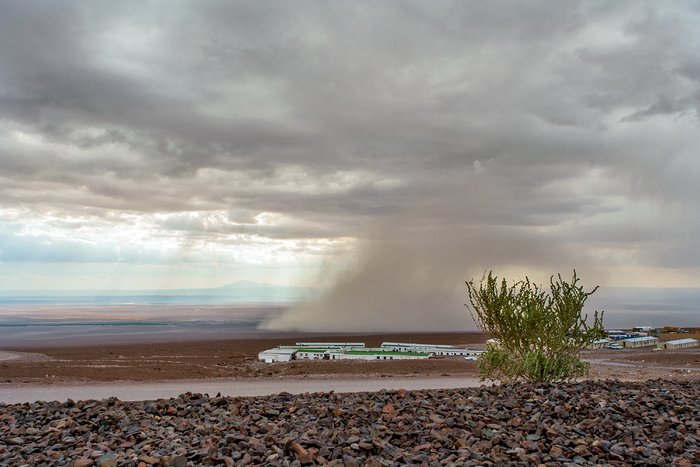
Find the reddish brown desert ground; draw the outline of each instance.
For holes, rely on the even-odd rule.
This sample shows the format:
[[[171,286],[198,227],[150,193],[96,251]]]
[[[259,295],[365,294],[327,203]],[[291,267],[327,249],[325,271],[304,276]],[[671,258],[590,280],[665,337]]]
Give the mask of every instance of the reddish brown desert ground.
[[[385,341],[413,342],[457,345],[482,349],[487,336],[480,333],[433,333],[428,334],[338,335],[316,335],[311,338],[287,338],[243,339],[177,343],[141,344],[21,349],[21,353],[12,354],[16,358],[0,361],[0,384],[88,382],[107,381],[147,381],[191,379],[238,378],[276,378],[288,376],[332,377],[349,377],[353,378],[402,375],[429,376],[476,376],[476,363],[457,358],[435,359],[416,361],[320,361],[267,364],[256,361],[258,352],[282,344],[292,344],[299,340],[349,342],[364,342],[370,346],[377,346]],[[636,380],[659,378],[676,378],[700,380],[700,348],[672,351],[653,351],[649,349],[584,351],[583,356],[592,362],[591,377]]]

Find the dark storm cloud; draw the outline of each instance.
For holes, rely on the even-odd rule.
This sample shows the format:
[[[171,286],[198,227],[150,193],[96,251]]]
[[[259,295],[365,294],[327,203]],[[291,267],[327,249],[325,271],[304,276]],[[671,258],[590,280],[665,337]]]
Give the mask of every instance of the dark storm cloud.
[[[249,235],[272,239],[361,239],[367,250],[387,252],[387,261],[419,252],[403,269],[441,257],[440,267],[452,274],[514,264],[564,270],[577,263],[595,272],[601,257],[619,257],[638,266],[685,270],[697,278],[700,256],[696,247],[700,166],[696,154],[700,141],[700,12],[694,2],[293,2],[40,2],[4,1],[0,13],[0,207],[33,210],[38,218],[47,210],[119,223],[140,215],[155,231],[226,244]],[[364,252],[358,271],[381,271]],[[460,247],[460,236],[479,246],[469,249]],[[460,254],[439,255],[441,245]],[[434,245],[423,243],[427,225]],[[260,222],[260,215],[277,215],[272,222]],[[349,273],[348,283],[368,286]]]

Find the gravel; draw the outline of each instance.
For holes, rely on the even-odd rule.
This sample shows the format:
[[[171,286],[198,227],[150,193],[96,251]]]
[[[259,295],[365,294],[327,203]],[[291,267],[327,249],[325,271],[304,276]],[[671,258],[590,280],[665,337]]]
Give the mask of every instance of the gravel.
[[[97,401],[40,402],[0,406],[0,465],[138,466],[253,465],[293,466],[318,464],[351,466],[428,465],[578,465],[601,464],[626,465],[700,465],[700,383],[657,380],[636,383],[601,381],[545,385],[518,384],[454,390],[394,391],[342,394],[327,393],[281,394],[266,397],[234,398],[187,393],[176,398],[139,402],[123,402],[115,398]]]

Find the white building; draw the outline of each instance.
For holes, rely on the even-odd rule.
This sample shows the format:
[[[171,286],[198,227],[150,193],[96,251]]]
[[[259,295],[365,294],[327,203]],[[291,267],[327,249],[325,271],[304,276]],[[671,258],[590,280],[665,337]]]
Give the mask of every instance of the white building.
[[[435,356],[460,356],[458,357],[476,356],[480,355],[482,351],[471,350],[457,347],[450,345],[423,344],[411,343],[385,342],[381,344],[381,348],[384,349],[401,352],[425,352],[433,354]]]
[[[602,339],[601,339],[593,341],[593,342],[586,347],[589,349],[601,349],[607,347],[607,346],[611,341],[610,339],[606,338]]]
[[[658,338],[651,336],[643,336],[641,337],[637,337],[626,339],[620,341],[624,348],[636,348],[652,346],[657,345],[659,341]]]
[[[390,360],[423,359],[434,357],[462,357],[469,360],[475,360],[485,351],[460,348],[452,345],[426,344],[390,342],[384,342],[380,348],[367,348],[363,342],[299,342],[294,345],[283,345],[258,353],[258,359],[266,363],[285,362],[293,360]]]
[[[698,339],[686,338],[684,339],[679,339],[663,342],[659,344],[659,348],[664,349],[682,349],[691,347],[695,347],[699,345]]]
[[[299,360],[314,360],[327,359],[331,349],[317,348],[299,348],[294,355],[294,359]]]
[[[384,348],[367,348],[363,349],[349,349],[335,354],[336,359],[347,360],[345,359],[362,360],[391,360],[426,359],[430,358],[432,354],[428,352],[409,351],[411,352],[394,351]]]
[[[258,360],[268,363],[283,362],[287,362],[293,360],[297,349],[295,348],[285,348],[278,347],[263,351],[258,354]]]

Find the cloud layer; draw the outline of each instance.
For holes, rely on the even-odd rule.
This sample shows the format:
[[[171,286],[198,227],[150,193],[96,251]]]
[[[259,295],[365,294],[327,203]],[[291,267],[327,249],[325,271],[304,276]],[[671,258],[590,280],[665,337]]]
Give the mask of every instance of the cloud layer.
[[[369,318],[377,308],[413,309],[407,322],[425,324],[426,309],[448,309],[458,302],[456,291],[443,303],[444,289],[457,290],[464,279],[488,269],[536,274],[584,268],[595,281],[620,285],[700,286],[700,182],[700,53],[700,10],[695,2],[397,2],[45,2],[4,1],[0,11],[0,261],[118,261],[151,263],[201,259],[247,263],[342,262],[345,269],[328,272],[342,282],[322,308],[340,308],[343,319],[359,306]],[[396,298],[406,284],[413,295]],[[392,282],[397,270],[409,280]],[[341,297],[365,295],[358,303]],[[445,318],[440,327],[457,323]]]

